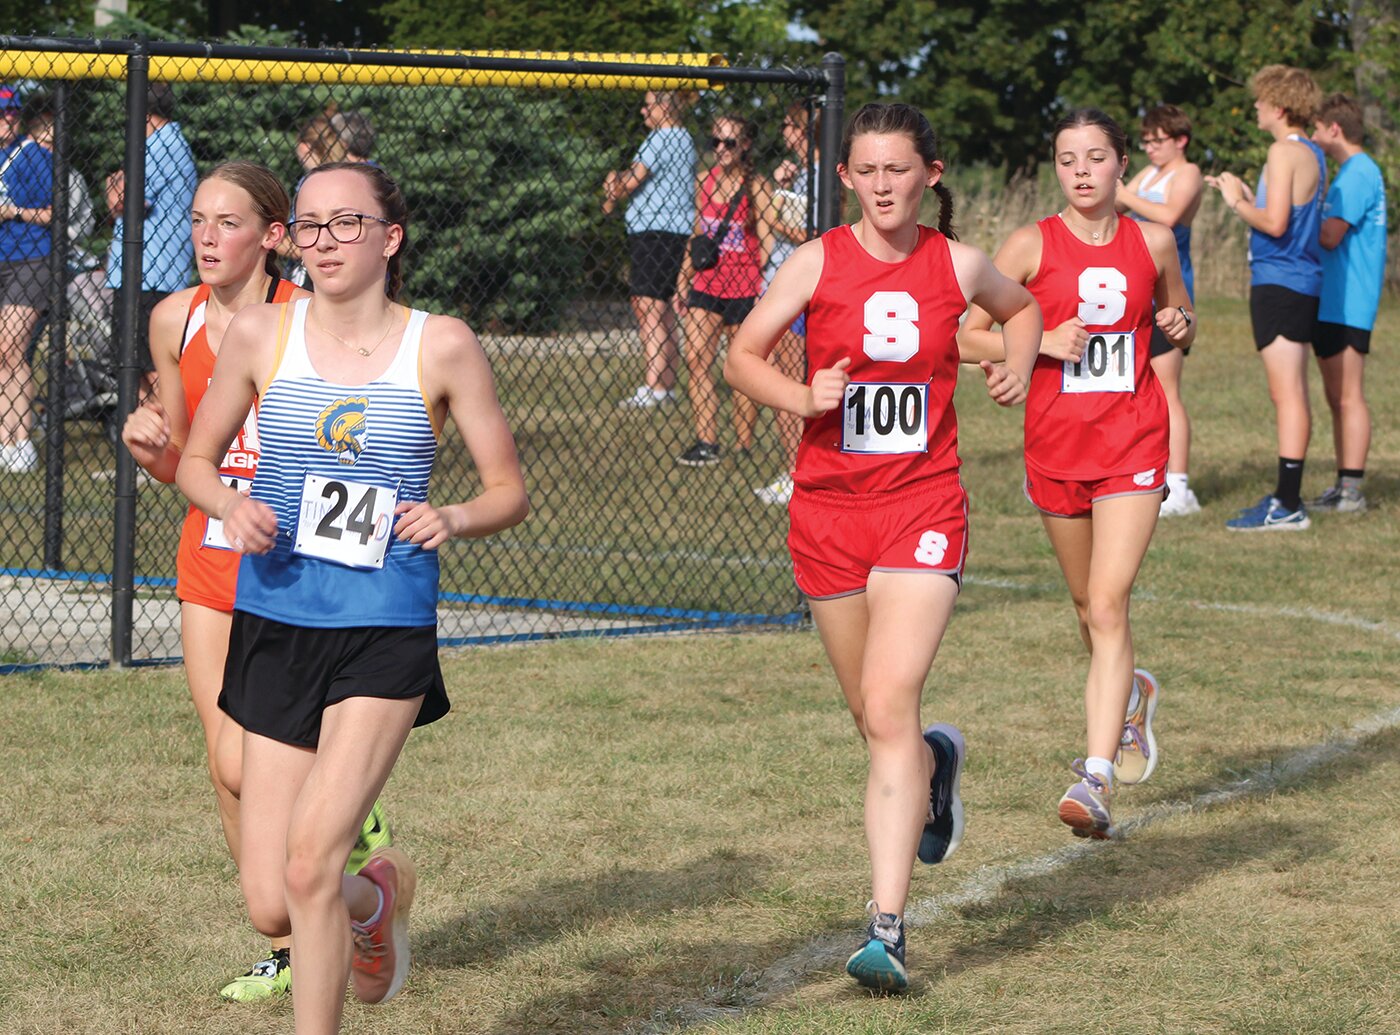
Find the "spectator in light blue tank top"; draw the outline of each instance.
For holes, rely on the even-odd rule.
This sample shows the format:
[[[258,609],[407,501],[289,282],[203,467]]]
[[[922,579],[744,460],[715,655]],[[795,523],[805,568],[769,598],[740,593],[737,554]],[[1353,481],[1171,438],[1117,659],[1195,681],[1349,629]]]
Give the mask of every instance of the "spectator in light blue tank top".
[[[1183,279],[1189,297],[1194,300],[1194,280],[1190,249],[1191,225],[1200,206],[1205,185],[1199,167],[1185,157],[1191,137],[1191,119],[1177,106],[1168,104],[1152,108],[1143,117],[1140,145],[1150,162],[1126,184],[1120,182],[1117,192],[1117,207],[1138,219],[1160,223],[1173,230]],[[1191,351],[1177,348],[1154,326],[1150,347],[1150,362],[1165,392],[1170,420],[1170,447],[1166,479],[1168,493],[1159,510],[1160,517],[1191,515],[1200,512],[1200,504],[1189,485],[1189,456],[1191,429],[1180,388],[1185,356]]]
[[[1323,282],[1316,336],[1313,341],[1332,418],[1337,475],[1336,482],[1312,503],[1315,508],[1357,513],[1367,508],[1361,489],[1371,436],[1371,419],[1363,388],[1364,364],[1383,286],[1386,267],[1386,195],[1381,170],[1364,150],[1364,123],[1360,106],[1346,94],[1334,94],[1325,99],[1315,120],[1313,139],[1340,166],[1323,205],[1320,239],[1322,250]]]
[[[1314,334],[1322,277],[1318,232],[1326,179],[1325,156],[1306,134],[1322,97],[1314,78],[1305,70],[1274,64],[1259,70],[1250,80],[1258,128],[1273,137],[1255,195],[1237,175],[1227,172],[1206,180],[1219,191],[1226,205],[1250,227],[1251,313],[1256,347],[1262,360],[1275,409],[1278,446],[1278,474],[1274,492],[1226,523],[1234,531],[1301,530],[1310,526],[1301,495],[1303,469],[1311,428],[1307,386],[1308,350]]]
[[[675,287],[695,217],[694,176],[698,157],[693,139],[681,122],[691,97],[679,91],[647,91],[640,112],[649,131],[627,169],[609,172],[604,181],[603,213],[610,215],[623,200],[627,202],[625,217],[630,265],[629,292],[632,310],[637,321],[645,358],[644,381],[621,405],[624,409],[653,409],[673,402],[679,351],[679,327],[674,301]]]

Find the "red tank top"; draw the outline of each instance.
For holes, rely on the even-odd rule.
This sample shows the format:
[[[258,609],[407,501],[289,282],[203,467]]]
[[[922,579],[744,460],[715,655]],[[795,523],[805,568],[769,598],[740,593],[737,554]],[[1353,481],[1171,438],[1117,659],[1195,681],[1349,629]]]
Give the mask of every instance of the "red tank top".
[[[241,554],[205,544],[210,522],[197,508],[190,506],[183,526],[177,554],[177,598],[227,612],[233,609],[237,572]],[[187,417],[190,424],[212,378],[215,357],[208,340],[205,316],[211,291],[207,285],[200,285],[192,298],[183,335],[179,366],[186,401]],[[258,452],[255,407],[249,414],[220,465],[220,477],[227,482],[250,483],[256,471]],[[278,303],[290,300],[297,286],[290,281],[274,278],[267,295],[266,302]]]
[[[956,332],[966,304],[954,272],[947,239],[936,230],[920,225],[918,243],[909,258],[895,264],[875,259],[859,244],[850,226],[840,226],[822,235],[823,268],[807,312],[806,350],[809,375],[848,357],[852,362],[847,371],[851,379],[843,404],[818,418],[808,419],[796,462],[794,482],[803,488],[858,493],[893,491],[958,469],[957,424],[953,403],[958,367]]]
[[[751,201],[746,188],[724,236],[719,242],[719,263],[710,269],[697,272],[692,287],[699,292],[726,299],[756,297],[762,291],[762,275],[759,244],[756,233],[750,227]],[[719,197],[715,196],[715,186],[721,171],[715,167],[707,174],[701,189],[700,225],[704,234],[714,238],[734,199],[732,195]]]
[[[1036,358],[1024,415],[1026,464],[1051,477],[1069,480],[1092,479],[1136,473],[1165,465],[1168,449],[1168,416],[1164,394],[1149,362],[1151,332],[1155,322],[1156,266],[1137,222],[1120,218],[1115,236],[1107,245],[1093,246],[1082,242],[1057,215],[1039,221],[1043,250],[1038,272],[1026,285],[1040,305],[1047,331],[1077,316],[1085,322],[1090,341],[1079,363],[1068,363],[1042,355]]]

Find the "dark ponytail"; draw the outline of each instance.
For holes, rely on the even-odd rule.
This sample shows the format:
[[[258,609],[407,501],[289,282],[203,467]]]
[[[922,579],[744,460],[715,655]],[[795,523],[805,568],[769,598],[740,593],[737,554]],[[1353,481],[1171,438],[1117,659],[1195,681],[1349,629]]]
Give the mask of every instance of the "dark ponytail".
[[[957,241],[958,237],[953,224],[953,213],[954,205],[952,192],[941,180],[934,185],[933,189],[939,200],[939,214],[938,231],[950,240]]]

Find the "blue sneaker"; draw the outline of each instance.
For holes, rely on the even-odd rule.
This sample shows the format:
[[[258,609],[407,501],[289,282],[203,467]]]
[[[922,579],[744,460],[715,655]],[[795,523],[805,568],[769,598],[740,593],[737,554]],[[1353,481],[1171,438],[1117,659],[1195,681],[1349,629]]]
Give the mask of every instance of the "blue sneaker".
[[[846,967],[847,973],[863,986],[882,992],[903,992],[909,986],[905,965],[905,939],[901,917],[895,914],[879,912],[875,902],[870,902],[871,917],[865,942],[848,960]]]
[[[1310,520],[1304,507],[1300,504],[1296,510],[1289,510],[1276,497],[1268,496],[1253,507],[1242,510],[1239,516],[1226,522],[1227,530],[1245,532],[1284,530],[1304,530],[1310,527]]]
[[[923,736],[935,757],[935,770],[930,783],[930,800],[928,816],[918,846],[918,859],[927,864],[936,864],[951,856],[961,844],[964,828],[964,814],[959,792],[961,771],[966,752],[965,741],[959,730],[950,724],[935,724],[926,729]]]

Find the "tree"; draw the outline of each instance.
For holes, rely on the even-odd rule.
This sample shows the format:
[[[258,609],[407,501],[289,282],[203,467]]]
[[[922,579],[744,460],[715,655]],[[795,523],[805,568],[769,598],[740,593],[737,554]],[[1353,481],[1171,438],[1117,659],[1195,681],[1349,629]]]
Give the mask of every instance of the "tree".
[[[991,162],[1010,174],[1031,170],[1048,157],[1048,132],[1056,116],[1075,106],[1093,104],[1130,123],[1147,106],[1169,100],[1189,110],[1199,127],[1197,138],[1213,160],[1232,164],[1262,156],[1263,141],[1254,130],[1246,84],[1251,72],[1266,63],[1281,62],[1315,69],[1327,85],[1338,85],[1346,75],[1348,15],[1342,0],[1297,5],[1285,0],[1259,0],[1251,5],[1220,5],[1210,0],[1094,0],[1082,3],[999,0],[939,4],[933,0],[880,0],[873,11],[861,0],[800,0],[799,12],[827,46],[848,56],[853,104],[872,97],[893,96],[921,106],[944,138],[950,155],[963,162]],[[1352,0],[1356,3],[1394,4],[1396,0]]]

